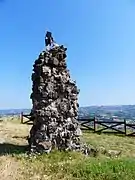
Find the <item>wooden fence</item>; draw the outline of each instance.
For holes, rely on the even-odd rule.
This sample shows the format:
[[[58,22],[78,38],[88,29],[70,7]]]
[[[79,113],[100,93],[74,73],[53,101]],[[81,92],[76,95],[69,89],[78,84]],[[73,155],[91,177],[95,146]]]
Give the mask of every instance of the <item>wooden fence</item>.
[[[32,125],[33,124],[33,120],[30,114],[23,114],[23,112],[21,112],[20,116],[20,120],[21,124],[25,124]],[[26,121],[24,120],[27,119]]]
[[[92,131],[92,132],[100,134],[101,133],[113,133],[122,134],[128,136],[135,136],[135,124],[126,122],[126,120],[125,119],[120,121],[108,120],[109,121],[97,119],[94,117],[95,118],[87,119],[78,119],[79,124],[80,123],[82,131],[83,130],[88,131]],[[23,111],[20,116],[20,122],[23,124],[28,124],[32,125],[33,123],[33,118],[28,114],[23,114]],[[26,121],[24,120],[27,119]]]

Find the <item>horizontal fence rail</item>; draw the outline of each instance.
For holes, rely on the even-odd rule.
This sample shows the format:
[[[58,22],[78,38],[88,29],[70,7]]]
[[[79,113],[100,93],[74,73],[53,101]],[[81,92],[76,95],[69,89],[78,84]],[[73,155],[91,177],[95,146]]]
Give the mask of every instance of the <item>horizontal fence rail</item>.
[[[125,119],[123,121],[105,120],[96,119],[96,117],[88,119],[78,119],[78,121],[80,125],[82,130],[91,131],[91,132],[100,134],[101,133],[112,133],[123,134],[127,136],[135,136],[135,124],[128,123]],[[20,120],[21,124],[27,124],[32,125],[33,123],[34,118],[29,114],[23,114],[23,111],[20,115]],[[25,120],[26,119],[28,120]]]

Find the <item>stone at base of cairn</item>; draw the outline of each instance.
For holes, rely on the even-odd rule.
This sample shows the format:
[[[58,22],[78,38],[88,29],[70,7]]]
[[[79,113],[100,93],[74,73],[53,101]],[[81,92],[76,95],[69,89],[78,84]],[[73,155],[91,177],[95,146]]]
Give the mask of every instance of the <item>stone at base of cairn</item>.
[[[54,149],[62,150],[67,151],[79,151],[85,154],[89,154],[95,151],[91,148],[89,148],[81,143],[80,140],[81,130],[79,124],[77,120],[78,108],[79,106],[77,102],[78,98],[79,90],[78,90],[75,82],[71,81],[70,77],[69,70],[67,70],[66,57],[66,50],[68,49],[63,46],[57,46],[52,49],[48,51],[44,51],[40,54],[38,59],[35,62],[32,77],[33,84],[31,97],[33,106],[31,113],[34,119],[33,124],[34,122],[32,129],[31,127],[30,136],[28,140],[30,151],[36,153],[36,152],[41,153],[45,152],[50,153]]]

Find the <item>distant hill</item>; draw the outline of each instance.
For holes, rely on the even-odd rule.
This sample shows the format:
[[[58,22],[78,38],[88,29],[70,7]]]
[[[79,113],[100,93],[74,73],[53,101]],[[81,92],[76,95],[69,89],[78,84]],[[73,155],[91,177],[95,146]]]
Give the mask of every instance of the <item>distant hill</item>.
[[[116,105],[112,106],[92,106],[84,107],[80,107],[79,112],[79,113],[82,117],[85,113],[85,116],[95,115],[97,116],[101,115],[99,116],[106,116],[110,117],[115,116],[119,118],[134,119],[135,119],[135,105]]]
[[[109,117],[107,118],[114,116],[118,117],[118,118],[135,119],[135,105],[115,105],[117,106],[113,105],[115,106],[96,106],[80,107],[79,110],[79,114],[78,112],[79,118],[89,118],[91,116],[96,116]],[[22,112],[26,114],[30,113],[31,110],[29,109],[10,109],[6,110],[0,110],[0,116],[7,115],[18,115]]]
[[[5,110],[0,110],[0,115],[18,115],[22,112],[26,113],[26,114],[30,113],[30,109],[7,109]]]

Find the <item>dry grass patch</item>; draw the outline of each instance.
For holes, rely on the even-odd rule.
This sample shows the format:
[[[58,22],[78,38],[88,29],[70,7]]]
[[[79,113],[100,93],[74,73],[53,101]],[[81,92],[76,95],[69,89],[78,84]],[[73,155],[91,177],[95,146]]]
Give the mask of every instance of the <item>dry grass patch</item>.
[[[94,145],[93,146],[98,148],[99,150],[102,147],[106,149],[107,150],[116,150],[121,151],[121,156],[124,157],[135,157],[135,138],[133,137],[128,137],[124,135],[114,135],[102,134],[100,135],[92,133],[84,133],[83,136],[83,140],[90,144]]]
[[[8,142],[10,143],[23,145],[26,144],[26,136],[28,135],[30,128],[30,126],[21,124],[18,123],[20,122],[10,121],[4,121],[6,122],[1,122],[0,125],[0,139],[5,139],[6,142],[8,143]]]

